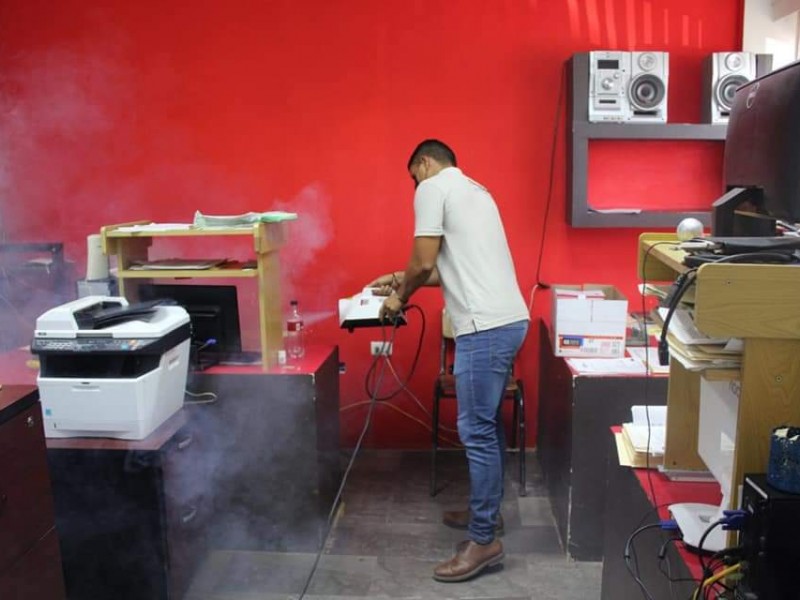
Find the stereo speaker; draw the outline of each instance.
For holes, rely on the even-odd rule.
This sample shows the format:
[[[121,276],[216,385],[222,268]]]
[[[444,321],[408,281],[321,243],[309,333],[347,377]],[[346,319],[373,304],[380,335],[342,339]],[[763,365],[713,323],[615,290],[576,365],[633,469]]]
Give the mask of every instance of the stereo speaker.
[[[756,78],[757,74],[757,58],[754,53],[746,52],[717,52],[707,56],[704,65],[703,102],[703,122],[713,124],[726,124],[728,120],[736,91],[741,86]]]
[[[627,94],[629,110],[629,122],[667,122],[667,116],[669,56],[667,52],[648,52],[632,52],[630,59],[630,80],[628,85]]]

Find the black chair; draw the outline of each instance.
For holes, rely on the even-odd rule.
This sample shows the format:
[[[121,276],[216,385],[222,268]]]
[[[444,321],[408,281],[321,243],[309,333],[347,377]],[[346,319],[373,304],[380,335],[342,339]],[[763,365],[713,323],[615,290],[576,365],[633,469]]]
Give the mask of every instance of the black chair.
[[[442,311],[442,333],[440,353],[440,369],[434,385],[432,420],[432,458],[430,488],[430,495],[435,496],[438,491],[436,486],[437,478],[437,462],[439,447],[439,429],[440,401],[447,398],[456,399],[456,390],[452,364],[455,342],[451,324],[447,313]],[[513,367],[503,395],[503,402],[508,401],[512,402],[512,427],[510,448],[515,449],[519,456],[518,464],[519,490],[520,496],[526,496],[525,431],[525,411],[523,382],[514,376]]]

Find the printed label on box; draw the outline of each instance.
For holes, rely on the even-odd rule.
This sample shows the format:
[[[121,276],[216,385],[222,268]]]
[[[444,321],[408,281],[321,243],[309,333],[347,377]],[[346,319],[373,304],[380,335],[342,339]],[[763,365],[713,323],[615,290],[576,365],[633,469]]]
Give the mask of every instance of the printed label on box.
[[[566,356],[577,352],[583,356],[589,356],[593,355],[602,356],[606,356],[621,355],[624,350],[624,338],[614,337],[596,336],[560,335],[558,338],[558,349]]]

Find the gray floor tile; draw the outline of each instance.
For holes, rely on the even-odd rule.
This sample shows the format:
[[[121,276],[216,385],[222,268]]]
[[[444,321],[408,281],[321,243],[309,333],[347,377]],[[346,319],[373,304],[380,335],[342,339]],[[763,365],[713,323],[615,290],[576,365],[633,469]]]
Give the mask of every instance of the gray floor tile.
[[[453,599],[528,598],[527,587],[529,582],[528,563],[522,556],[507,556],[502,566],[492,568],[471,581],[453,584],[437,582],[432,578],[433,568],[440,562],[410,557],[403,558],[386,556],[378,558],[378,570],[370,594],[406,599],[417,598],[424,600]]]
[[[315,558],[314,554],[301,554],[258,552],[224,551],[213,553],[192,585],[186,600],[243,599],[253,597],[296,598],[304,587]],[[376,569],[377,557],[323,555],[309,587],[309,594],[317,592],[348,597],[364,597],[368,592]]]
[[[539,526],[531,527],[506,527],[505,535],[501,537],[506,553],[523,554],[545,554],[564,555],[555,527]]]
[[[547,497],[534,496],[518,497],[517,502],[520,518],[521,525],[526,526],[547,526],[554,527],[555,523],[550,502]]]
[[[558,539],[536,455],[528,456],[526,497],[518,496],[517,456],[510,455],[505,481],[506,495],[501,509],[507,528],[502,539],[506,555],[503,565],[487,571],[472,581],[455,584],[438,583],[431,576],[436,564],[451,557],[458,542],[466,538],[466,532],[450,529],[441,523],[442,511],[467,508],[469,489],[469,476],[463,452],[442,452],[438,470],[439,492],[434,498],[429,495],[430,456],[428,452],[365,451],[357,459],[343,497],[342,507],[305,600],[594,600],[600,596],[600,563],[575,563],[567,560]],[[296,600],[316,556],[311,553],[214,551],[196,577],[185,600]]]
[[[464,532],[449,529],[441,525],[425,524],[395,524],[387,523],[368,528],[339,525],[331,535],[329,550],[331,554],[407,557],[415,557],[436,560],[451,552],[454,545],[466,537]]]
[[[555,563],[551,561],[538,561],[527,558],[531,580],[530,594],[534,600],[599,600],[601,596],[601,563],[583,562],[578,563],[570,562]]]

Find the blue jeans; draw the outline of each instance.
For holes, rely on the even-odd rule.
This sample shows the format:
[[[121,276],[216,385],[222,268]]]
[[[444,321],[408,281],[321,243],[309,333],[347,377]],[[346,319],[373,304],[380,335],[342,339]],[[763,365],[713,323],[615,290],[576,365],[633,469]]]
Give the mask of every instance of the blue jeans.
[[[461,335],[456,338],[455,362],[454,369],[458,409],[457,421],[459,436],[466,449],[470,475],[470,509],[469,538],[478,543],[487,544],[492,541],[503,495],[505,437],[501,413],[501,403],[514,359],[528,331],[528,321],[524,320],[481,332]]]

